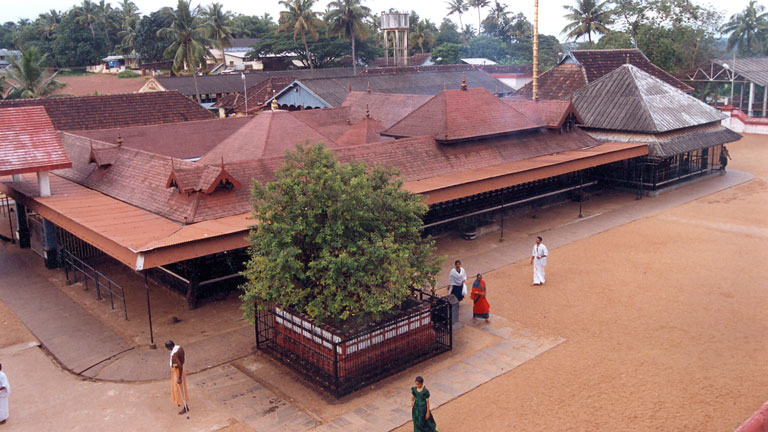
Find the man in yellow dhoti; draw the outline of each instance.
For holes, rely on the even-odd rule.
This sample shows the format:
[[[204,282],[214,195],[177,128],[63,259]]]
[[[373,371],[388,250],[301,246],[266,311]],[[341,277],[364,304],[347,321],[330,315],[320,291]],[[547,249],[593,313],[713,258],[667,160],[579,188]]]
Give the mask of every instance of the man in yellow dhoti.
[[[172,394],[172,401],[178,405],[183,407],[179,414],[184,414],[189,411],[188,402],[189,402],[186,376],[184,367],[185,359],[185,354],[182,347],[170,340],[165,343],[165,347],[171,351],[170,358]]]

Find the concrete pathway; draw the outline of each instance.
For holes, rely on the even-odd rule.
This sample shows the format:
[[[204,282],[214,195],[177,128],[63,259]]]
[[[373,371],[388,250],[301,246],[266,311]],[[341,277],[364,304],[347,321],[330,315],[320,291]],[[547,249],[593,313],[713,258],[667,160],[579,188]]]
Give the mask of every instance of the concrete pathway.
[[[158,350],[130,345],[115,332],[103,324],[44,277],[46,270],[41,269],[40,260],[30,259],[31,250],[20,250],[17,245],[1,242],[0,248],[0,288],[0,300],[13,310],[46,350],[69,372],[99,380],[129,382],[160,380],[168,377],[168,352],[162,345],[162,341],[158,341]],[[246,325],[240,328],[224,333],[211,336],[185,345],[188,360],[188,372],[193,373],[226,363],[255,352],[255,335],[253,326]]]

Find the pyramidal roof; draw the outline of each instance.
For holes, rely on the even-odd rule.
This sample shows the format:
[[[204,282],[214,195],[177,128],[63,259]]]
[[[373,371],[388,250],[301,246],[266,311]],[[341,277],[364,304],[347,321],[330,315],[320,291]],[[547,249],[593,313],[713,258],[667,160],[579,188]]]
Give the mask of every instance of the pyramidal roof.
[[[386,130],[381,134],[396,137],[432,136],[439,141],[457,141],[474,138],[499,135],[538,128],[544,125],[528,117],[483,88],[460,90],[445,90],[432,98]]]
[[[724,116],[716,109],[630,64],[626,64],[592,82],[574,93],[574,106],[583,119],[583,126],[591,128],[651,133],[665,132],[720,121]]]

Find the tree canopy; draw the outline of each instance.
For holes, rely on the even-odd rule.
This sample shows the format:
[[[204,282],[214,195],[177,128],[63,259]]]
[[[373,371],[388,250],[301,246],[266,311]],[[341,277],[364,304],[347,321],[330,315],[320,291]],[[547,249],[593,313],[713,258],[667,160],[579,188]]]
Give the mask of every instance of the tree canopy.
[[[418,195],[403,190],[396,172],[363,164],[341,164],[323,144],[299,146],[287,155],[285,163],[278,171],[273,182],[263,185],[256,183],[252,187],[253,217],[259,222],[250,233],[250,257],[245,273],[247,280],[242,297],[246,313],[252,320],[255,302],[267,302],[296,310],[322,322],[338,324],[376,321],[402,304],[412,287],[434,286],[440,262],[434,255],[434,243],[421,234],[422,218],[427,209]]]

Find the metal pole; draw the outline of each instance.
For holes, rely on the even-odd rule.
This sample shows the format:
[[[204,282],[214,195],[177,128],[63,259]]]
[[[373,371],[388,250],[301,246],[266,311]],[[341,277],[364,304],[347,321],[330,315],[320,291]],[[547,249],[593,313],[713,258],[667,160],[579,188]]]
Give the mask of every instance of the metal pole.
[[[241,73],[241,78],[243,82],[244,95],[245,105],[245,111],[246,117],[248,114],[248,106],[247,93],[246,78],[244,73]]]
[[[10,233],[12,244],[15,244],[15,238],[16,236],[14,235],[12,219],[10,212],[11,210],[9,199],[10,198],[6,195],[4,199],[5,201],[5,205],[7,209],[7,211],[9,222]]]
[[[156,345],[154,341],[151,312],[150,295],[148,281],[147,271],[145,269],[144,276],[144,283],[146,294],[147,306],[149,326],[150,336],[150,343],[149,347],[152,349],[156,349]]]
[[[534,10],[533,43],[533,51],[532,80],[533,78],[532,87],[532,99],[537,101],[538,97],[538,0],[534,0]]]
[[[734,106],[733,100],[734,96],[734,85],[736,66],[736,55],[734,51],[733,62],[731,72],[731,85],[730,106]]]
[[[583,180],[583,171],[580,171],[579,174],[580,181],[579,190],[579,211],[578,218],[583,218],[582,210],[583,192],[582,194]]]
[[[504,241],[504,198],[503,193],[502,191],[501,200],[501,210],[500,208],[501,214],[501,236],[499,241],[502,242]]]

